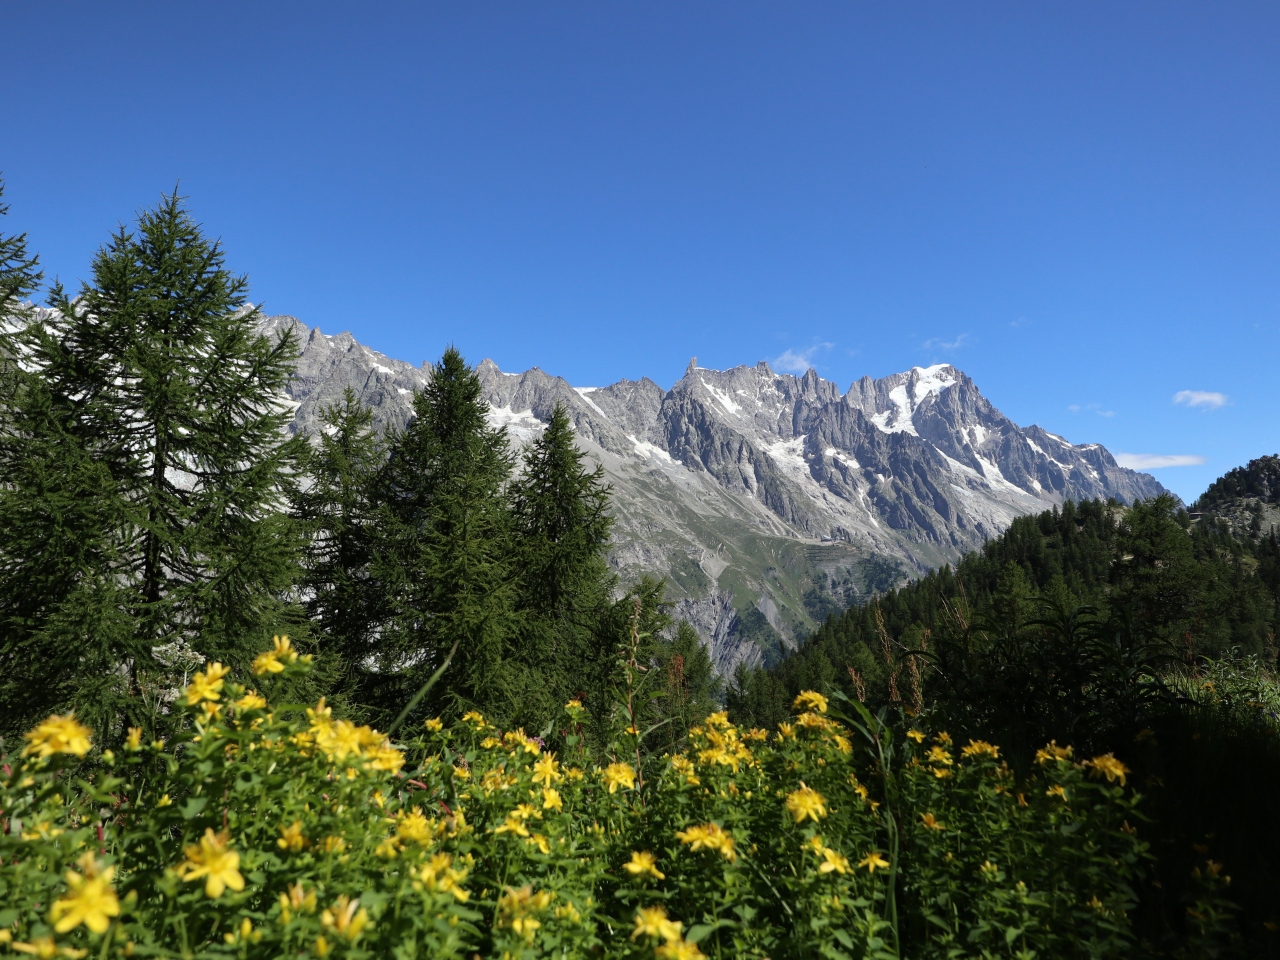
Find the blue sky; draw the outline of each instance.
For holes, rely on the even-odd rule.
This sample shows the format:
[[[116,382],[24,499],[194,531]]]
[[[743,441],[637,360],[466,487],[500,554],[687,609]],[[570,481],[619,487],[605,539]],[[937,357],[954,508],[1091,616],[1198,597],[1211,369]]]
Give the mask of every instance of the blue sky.
[[[6,4],[0,163],[12,209],[4,231],[27,230],[49,273],[75,282],[111,229],[180,181],[193,213],[217,236],[265,306],[419,364],[453,342],[475,363],[487,355],[510,371],[537,365],[583,386],[646,375],[668,387],[695,354],[709,368],[767,360],[799,372],[809,365],[839,384],[939,361],[955,363],[1011,418],[1122,453],[1192,460],[1153,472],[1188,501],[1224,470],[1280,448],[1280,8],[1273,3],[911,3],[55,4]]]

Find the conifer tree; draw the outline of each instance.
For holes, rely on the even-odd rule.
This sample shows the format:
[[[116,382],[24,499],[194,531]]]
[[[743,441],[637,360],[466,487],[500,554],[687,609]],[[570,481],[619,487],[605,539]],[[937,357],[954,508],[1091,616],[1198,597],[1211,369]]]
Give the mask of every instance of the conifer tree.
[[[373,412],[347,387],[342,402],[322,410],[323,429],[304,462],[309,484],[294,496],[294,512],[306,528],[309,539],[303,581],[306,610],[324,650],[343,675],[334,694],[359,697],[364,668],[374,654],[380,615],[377,584],[372,579],[371,566],[380,549],[376,491],[379,477],[386,464],[386,446],[383,435],[373,429]]]
[[[36,290],[42,276],[38,266],[38,258],[28,254],[26,233],[10,236],[0,233],[0,320],[8,321],[13,316],[21,313],[21,302]],[[3,203],[4,183],[0,178],[0,218],[8,214],[9,206]]]
[[[283,598],[297,576],[300,543],[295,524],[282,510],[304,441],[284,434],[290,412],[283,398],[297,352],[291,338],[271,342],[255,330],[259,314],[246,300],[247,281],[226,271],[221,245],[205,237],[174,194],[140,216],[136,234],[122,227],[93,259],[91,276],[74,299],[55,283],[45,310],[11,338],[26,370],[9,406],[0,455],[0,690],[8,727],[54,707],[74,706],[105,733],[116,723],[147,723],[167,687],[184,648],[209,659],[242,662],[273,633],[288,628],[290,612]]]
[[[514,485],[512,500],[515,551],[520,574],[519,605],[522,616],[518,656],[537,677],[525,693],[521,720],[539,728],[558,713],[565,701],[583,690],[584,679],[612,666],[617,638],[602,634],[603,621],[616,583],[605,558],[611,525],[609,490],[603,479],[603,468],[589,469],[573,439],[573,430],[565,408],[557,404],[543,434],[525,451],[523,474]]]
[[[480,381],[456,349],[449,347],[433,370],[427,386],[414,397],[414,419],[389,440],[389,459],[380,482],[378,554],[372,567],[381,624],[372,663],[380,682],[371,700],[394,718],[430,676],[452,656],[445,675],[418,711],[455,713],[474,707],[504,719],[512,697],[523,685],[509,656],[514,600],[510,546],[510,522],[505,490],[512,466],[505,429],[489,427]]]

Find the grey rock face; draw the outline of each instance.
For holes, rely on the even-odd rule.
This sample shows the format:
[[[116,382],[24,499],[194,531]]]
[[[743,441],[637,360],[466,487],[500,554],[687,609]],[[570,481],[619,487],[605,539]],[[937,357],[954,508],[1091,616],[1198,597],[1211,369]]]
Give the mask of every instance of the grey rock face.
[[[536,368],[511,375],[486,359],[477,368],[495,424],[506,426],[517,447],[536,437],[558,403],[566,407],[582,448],[603,466],[614,490],[615,538],[610,559],[625,579],[646,572],[668,577],[676,613],[698,627],[721,672],[758,661],[766,652],[743,641],[740,623],[749,608],[768,612],[767,623],[785,645],[814,628],[812,591],[830,575],[855,586],[872,557],[892,557],[908,575],[956,558],[1004,529],[1013,518],[1074,499],[1113,497],[1124,503],[1165,492],[1155,478],[1122,467],[1098,444],[1075,445],[1036,426],[1020,428],[997,410],[965,374],[946,364],[912,370],[878,380],[863,377],[844,393],[811,370],[801,377],[774,373],[765,363],[718,372],[691,366],[669,391],[647,379],[581,389]],[[412,393],[426,382],[431,371],[371,352],[346,333],[328,337],[290,317],[272,317],[262,323],[267,332],[293,331],[301,348],[297,377],[289,391],[297,407],[294,429],[315,432],[320,411],[350,385],[382,426],[402,426],[411,414]]]

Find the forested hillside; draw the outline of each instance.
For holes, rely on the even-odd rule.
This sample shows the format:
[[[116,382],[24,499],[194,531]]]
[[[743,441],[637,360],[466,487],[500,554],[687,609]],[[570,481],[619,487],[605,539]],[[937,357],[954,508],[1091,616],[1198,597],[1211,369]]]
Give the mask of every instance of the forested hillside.
[[[1187,956],[1269,955],[1280,914],[1280,829],[1270,811],[1280,787],[1280,685],[1277,681],[1276,627],[1280,620],[1280,527],[1262,524],[1276,458],[1265,458],[1224,476],[1189,513],[1167,495],[1132,506],[1090,501],[1015,520],[1006,532],[951,566],[831,617],[802,647],[771,670],[739,671],[728,693],[730,714],[741,723],[783,724],[789,699],[805,688],[840,693],[870,706],[931,720],[1002,744],[1015,768],[1031,769],[1046,740],[1113,753],[1127,764],[1147,796],[1144,805],[1155,860],[1134,917],[1151,950],[1184,949]],[[1228,944],[1171,947],[1193,936],[1206,913],[1190,904],[1206,856],[1236,880],[1212,914],[1237,925]]]
[[[1113,615],[1131,618],[1133,629],[1145,638],[1171,643],[1181,656],[1265,655],[1274,662],[1276,625],[1280,620],[1280,544],[1275,530],[1240,537],[1210,512],[1194,521],[1169,495],[1127,508],[1091,500],[1015,520],[1006,532],[958,562],[830,618],[794,653],[773,670],[740,671],[729,700],[735,709],[761,723],[785,717],[785,706],[800,688],[836,687],[852,695],[861,681],[871,699],[890,699],[891,680],[905,696],[912,682],[906,650],[928,650],[930,638],[945,638],[969,626],[991,621],[1013,631],[1044,615],[1048,603],[1062,611],[1088,605],[1104,620]]]

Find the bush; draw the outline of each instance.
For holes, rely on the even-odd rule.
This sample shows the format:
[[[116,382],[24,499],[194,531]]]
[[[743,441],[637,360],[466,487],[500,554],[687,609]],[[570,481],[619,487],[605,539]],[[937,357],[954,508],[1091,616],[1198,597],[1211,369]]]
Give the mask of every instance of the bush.
[[[189,726],[169,743],[143,743],[137,730],[117,756],[106,751],[91,764],[89,734],[72,716],[52,717],[32,731],[0,781],[0,944],[34,956],[330,957],[811,957],[1122,957],[1133,950],[1127,917],[1145,850],[1124,767],[1108,755],[1077,763],[1069,748],[1045,747],[1033,777],[1018,783],[994,745],[974,741],[963,747],[923,724],[895,727],[851,702],[847,719],[815,692],[797,697],[798,716],[775,734],[735,728],[721,712],[691,731],[688,751],[642,764],[640,748],[595,762],[572,734],[559,758],[519,730],[501,732],[475,712],[451,728],[429,720],[421,738],[402,744],[333,716],[325,705],[274,708],[215,664],[195,676],[179,700]],[[264,690],[310,668],[283,641],[255,663]],[[566,708],[572,728],[584,711],[573,701]]]

